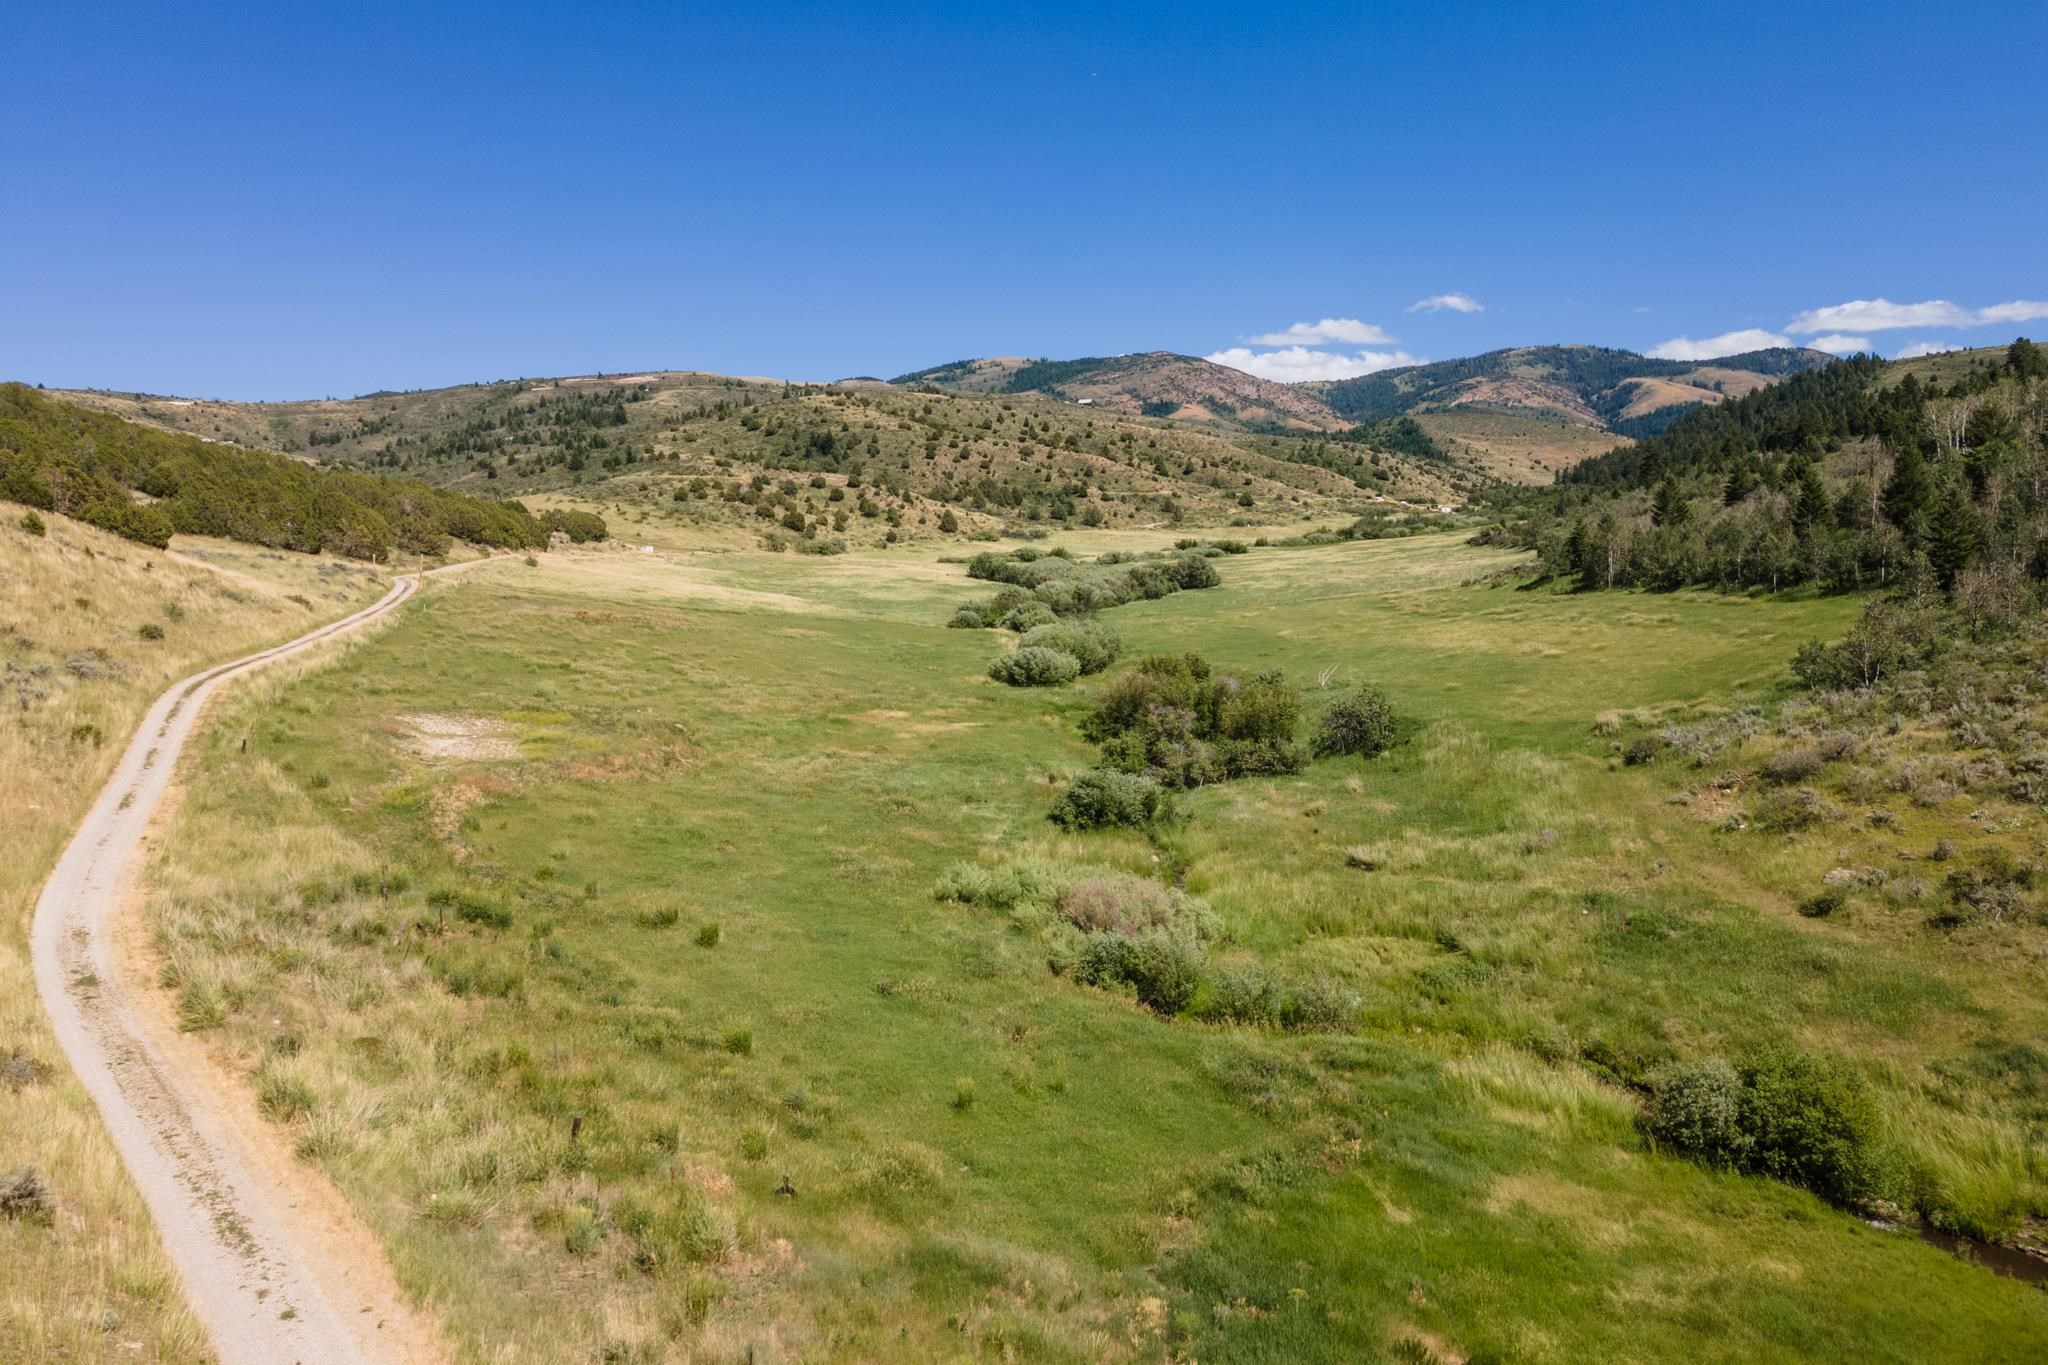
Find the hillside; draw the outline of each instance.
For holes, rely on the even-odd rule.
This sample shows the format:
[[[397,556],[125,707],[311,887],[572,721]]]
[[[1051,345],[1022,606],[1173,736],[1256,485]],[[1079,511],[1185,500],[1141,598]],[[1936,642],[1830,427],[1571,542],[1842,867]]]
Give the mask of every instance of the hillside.
[[[900,376],[894,384],[924,391],[984,395],[1038,392],[1096,408],[1262,432],[1335,432],[1412,416],[1438,447],[1443,462],[1488,480],[1540,485],[1581,460],[1663,430],[1685,412],[1744,395],[1783,376],[1832,361],[1826,353],[1801,349],[1762,351],[1702,363],[1656,360],[1628,351],[1588,346],[1540,346],[1390,370],[1350,380],[1282,385],[1199,359],[1165,352],[1059,360],[1002,357],[960,361]]]
[[[1165,351],[1113,357],[1092,357],[1061,361],[1008,357],[956,362],[902,376],[892,382],[900,386],[966,393],[1015,393],[1038,392],[1115,412],[1239,426],[1257,430],[1334,431],[1352,425],[1300,386],[1272,382],[1199,358]]]
[[[1572,574],[1586,587],[1710,585],[1779,588],[1812,582],[1834,591],[1879,587],[1952,598],[1974,618],[2010,619],[2025,612],[2048,565],[2048,454],[2043,441],[2048,352],[2021,338],[2007,348],[1897,363],[1858,357],[1688,415],[1657,437],[1585,462],[1567,473],[1565,492],[1540,502],[1516,534],[1554,575]]]
[[[536,548],[546,545],[551,528],[519,505],[438,489],[417,481],[324,469],[268,451],[223,444],[64,402],[18,384],[0,385],[0,498],[37,509],[59,512],[141,543],[163,549],[173,533],[214,536],[307,553],[330,552],[381,562],[396,552],[442,554],[455,539],[490,548]],[[603,528],[577,523],[578,539],[601,533]]]
[[[266,443],[326,467],[404,475],[473,495],[636,503],[643,510],[811,545],[895,543],[922,534],[989,531],[1029,522],[1136,526],[1350,516],[1377,496],[1423,503],[1463,502],[1478,481],[1440,462],[1360,443],[1146,415],[1129,403],[1082,403],[1042,391],[929,391],[864,381],[815,386],[674,372],[515,381],[348,399],[258,404],[74,391],[64,399],[220,443]],[[1202,362],[1192,362],[1279,401],[1294,392]],[[961,383],[989,390],[995,381],[986,375]],[[1099,374],[1080,387],[1109,385]]]
[[[1304,385],[1341,416],[1364,423],[1402,414],[1470,407],[1557,419],[1634,438],[1654,434],[1692,406],[1715,404],[1784,376],[1831,362],[1832,355],[1807,349],[1781,348],[1721,358],[1709,363],[1657,360],[1624,350],[1588,346],[1564,345],[1514,348],[1466,358],[1395,369],[1353,379]]]

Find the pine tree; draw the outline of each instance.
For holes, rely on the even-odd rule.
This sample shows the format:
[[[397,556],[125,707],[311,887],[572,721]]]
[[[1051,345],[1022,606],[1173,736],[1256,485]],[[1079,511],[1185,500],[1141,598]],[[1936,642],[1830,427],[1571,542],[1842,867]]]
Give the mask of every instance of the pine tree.
[[[1756,474],[1746,460],[1735,465],[1724,484],[1723,495],[1725,505],[1734,506],[1742,502],[1757,486]]]
[[[1691,507],[1673,479],[1667,476],[1658,486],[1651,508],[1652,524],[1658,527],[1681,527],[1690,520]]]
[[[1891,477],[1883,491],[1883,508],[1886,518],[1911,538],[1919,533],[1921,517],[1927,508],[1933,493],[1930,475],[1917,441],[1908,441],[1901,448]]]
[[[1951,484],[1935,506],[1929,523],[1927,552],[1929,562],[1941,587],[1946,591],[1953,590],[1958,576],[1976,557],[1980,541],[1976,512],[1959,484]]]
[[[1791,511],[1791,520],[1795,534],[1804,539],[1829,518],[1832,510],[1817,469],[1809,462],[1802,471]]]

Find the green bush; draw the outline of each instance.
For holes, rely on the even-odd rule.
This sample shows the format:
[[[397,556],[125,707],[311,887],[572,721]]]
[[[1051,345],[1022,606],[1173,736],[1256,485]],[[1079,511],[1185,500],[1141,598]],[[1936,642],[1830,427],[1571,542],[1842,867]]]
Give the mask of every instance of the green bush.
[[[984,629],[990,625],[990,618],[986,604],[978,601],[961,604],[947,624],[949,628],[970,629]]]
[[[1779,1048],[1761,1052],[1738,1069],[1717,1058],[1663,1068],[1650,1076],[1651,1098],[1641,1120],[1644,1131],[1657,1141],[1703,1161],[1798,1184],[1835,1203],[1854,1206],[1885,1195],[1889,1181],[1881,1119],[1875,1098],[1866,1083],[1836,1060]]]
[[[1151,777],[1096,767],[1077,776],[1055,802],[1048,816],[1059,827],[1077,830],[1116,827],[1138,827],[1170,821],[1176,813],[1170,795]]]
[[[1729,1062],[1716,1057],[1689,1063],[1675,1063],[1653,1072],[1649,1079],[1650,1097],[1640,1122],[1644,1132],[1657,1143],[1688,1154],[1711,1165],[1741,1167],[1750,1147],[1742,1122],[1743,1087],[1740,1076]]]
[[[1321,977],[1303,983],[1278,978],[1257,967],[1220,970],[1210,977],[1198,1013],[1208,1021],[1280,1028],[1292,1032],[1348,1030],[1356,1025],[1361,1003],[1355,994]]]
[[[1393,744],[1396,733],[1396,720],[1390,701],[1379,689],[1366,685],[1332,703],[1318,718],[1313,746],[1317,755],[1327,757],[1355,755],[1370,759],[1384,752]]]
[[[1743,1127],[1751,1143],[1749,1161],[1755,1171],[1802,1185],[1837,1203],[1855,1203],[1880,1192],[1882,1125],[1877,1105],[1865,1082],[1834,1060],[1781,1049],[1763,1053],[1740,1069],[1744,1088]]]
[[[1121,653],[1122,643],[1116,631],[1096,621],[1071,621],[1039,625],[1026,632],[1020,642],[1020,648],[1044,647],[1061,651],[1075,657],[1082,675],[1098,673],[1110,666]]]
[[[1059,686],[1074,681],[1081,673],[1080,665],[1073,655],[1058,650],[1037,646],[1023,647],[998,657],[988,667],[988,677],[1010,686]]]
[[[1298,772],[1306,765],[1307,753],[1292,737],[1299,720],[1299,692],[1277,672],[1262,674],[1245,683],[1215,673],[1200,655],[1149,655],[1102,693],[1095,711],[1082,723],[1083,734],[1102,745],[1107,767],[1147,775],[1169,787],[1188,788],[1237,776]]]
[[[1132,990],[1141,1004],[1163,1015],[1179,1014],[1192,1002],[1203,978],[1204,952],[1192,935],[1161,927],[1130,935],[1107,930],[1090,933],[1072,968],[1075,979],[1085,984]]]
[[[1013,608],[1003,616],[998,624],[1004,629],[1023,633],[1051,624],[1058,619],[1054,611],[1042,601],[1032,600]]]
[[[30,510],[21,517],[17,523],[21,530],[32,536],[42,537],[47,535],[47,528],[42,518],[35,510]]]

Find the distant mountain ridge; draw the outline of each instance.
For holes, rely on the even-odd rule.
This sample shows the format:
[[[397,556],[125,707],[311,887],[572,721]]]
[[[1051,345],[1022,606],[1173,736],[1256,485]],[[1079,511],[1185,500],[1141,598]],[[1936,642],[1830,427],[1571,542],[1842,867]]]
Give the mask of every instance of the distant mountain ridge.
[[[1657,434],[1685,411],[1737,397],[1784,377],[1834,361],[1829,353],[1801,348],[1776,348],[1698,362],[1657,359],[1620,349],[1580,345],[1507,348],[1470,357],[1392,369],[1352,379],[1288,384],[1266,380],[1196,357],[1166,352],[1060,360],[1001,357],[961,360],[899,376],[892,384],[976,394],[1039,392],[1120,412],[1238,425],[1257,430],[1332,431],[1419,413],[1469,409],[1533,417],[1635,438]]]
[[[1333,432],[1355,425],[1303,387],[1267,380],[1196,357],[1161,351],[1118,356],[1056,360],[1003,357],[963,360],[902,375],[891,382],[899,386],[928,387],[948,392],[985,394],[1038,392],[1119,413],[1242,426],[1257,431]]]
[[[1383,371],[1352,379],[1302,384],[1339,415],[1358,423],[1418,412],[1463,407],[1533,411],[1632,437],[1656,434],[1685,410],[1739,396],[1782,377],[1833,362],[1832,354],[1803,348],[1775,348],[1698,362],[1656,359],[1620,349],[1573,345],[1507,348],[1475,356]]]

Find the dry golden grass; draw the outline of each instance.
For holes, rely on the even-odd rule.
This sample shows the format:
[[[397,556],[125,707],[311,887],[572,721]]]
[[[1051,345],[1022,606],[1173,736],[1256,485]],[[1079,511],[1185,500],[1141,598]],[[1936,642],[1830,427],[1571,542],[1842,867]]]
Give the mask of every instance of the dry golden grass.
[[[20,526],[21,508],[0,503],[0,792],[0,849],[0,1020],[0,1054],[30,1058],[25,1086],[0,1085],[0,1175],[34,1164],[55,1190],[55,1216],[49,1224],[0,1218],[0,1360],[198,1361],[209,1357],[205,1334],[185,1304],[151,1221],[81,1086],[71,1077],[41,1012],[28,956],[28,927],[40,885],[153,697],[171,682],[202,667],[292,636],[375,599],[385,580],[365,566],[184,537],[167,554],[46,514],[47,536],[34,536]],[[161,629],[161,639],[145,638],[144,627]]]
[[[1582,425],[1541,413],[1513,413],[1467,408],[1418,414],[1417,423],[1456,460],[1479,468],[1496,477],[1518,484],[1548,484],[1555,472],[1629,442],[1602,428]]]

